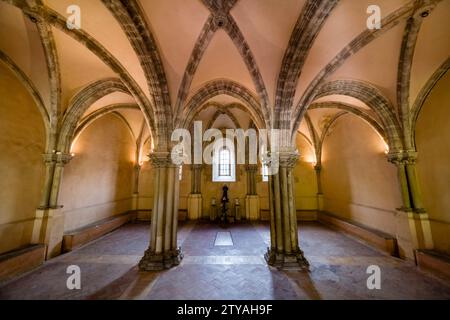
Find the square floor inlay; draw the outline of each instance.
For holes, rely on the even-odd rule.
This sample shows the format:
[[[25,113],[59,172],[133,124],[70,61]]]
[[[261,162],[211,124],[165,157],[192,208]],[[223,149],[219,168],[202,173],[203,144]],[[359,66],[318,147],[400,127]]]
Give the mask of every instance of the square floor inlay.
[[[217,232],[217,233],[214,245],[217,246],[233,246],[233,241],[230,232]]]

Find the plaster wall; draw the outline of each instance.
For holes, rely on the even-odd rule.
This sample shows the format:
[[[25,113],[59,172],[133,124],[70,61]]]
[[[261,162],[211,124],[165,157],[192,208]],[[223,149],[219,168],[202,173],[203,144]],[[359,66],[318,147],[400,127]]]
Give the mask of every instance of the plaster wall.
[[[351,220],[371,228],[375,229],[394,235],[396,234],[396,208],[401,207],[402,202],[396,167],[389,163],[384,152],[385,148],[384,142],[372,128],[362,120],[353,115],[348,114],[339,118],[332,128],[323,145],[322,174],[322,181],[325,203],[325,211],[335,214],[343,218]]]
[[[112,114],[108,114],[94,122],[82,132],[72,150],[76,154],[69,164],[65,167],[59,202],[64,205],[65,225],[65,231],[73,230],[112,216],[131,210],[131,201],[133,182],[133,164],[135,145],[129,130],[121,119]]]
[[[450,73],[448,72],[437,84],[425,102],[421,110],[416,127],[416,145],[418,153],[417,167],[417,171],[422,191],[424,203],[426,209],[429,215],[433,239],[436,250],[450,254],[450,137]]]
[[[40,113],[30,95],[17,78],[4,65],[0,64],[0,183],[0,254],[22,247],[30,243],[33,223],[35,212],[39,204],[44,177],[44,164],[42,156],[45,150],[45,127]]]

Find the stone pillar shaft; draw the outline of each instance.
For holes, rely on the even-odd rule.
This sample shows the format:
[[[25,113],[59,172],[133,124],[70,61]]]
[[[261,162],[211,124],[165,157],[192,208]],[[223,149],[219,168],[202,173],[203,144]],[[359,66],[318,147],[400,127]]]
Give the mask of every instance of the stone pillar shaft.
[[[46,244],[47,248],[46,255],[46,259],[59,255],[61,251],[62,240],[64,232],[64,216],[62,212],[62,206],[58,205],[58,200],[60,187],[62,180],[62,175],[64,167],[73,157],[68,154],[59,152],[55,153],[43,154],[46,167],[46,174],[43,193],[42,196],[40,206],[36,211],[33,227],[31,243],[41,243]]]
[[[423,206],[422,197],[420,190],[419,182],[417,178],[415,162],[416,164],[417,153],[413,152],[400,152],[389,156],[389,161],[397,165],[399,182],[401,187],[403,202],[403,207],[397,210],[407,213],[407,221],[410,232],[411,239],[410,241],[413,249],[432,249],[434,245],[433,243],[429,218],[427,213]]]
[[[316,173],[317,187],[317,194],[323,194],[323,192],[321,180],[321,172],[322,168],[320,164],[318,164],[314,166],[314,168]]]
[[[258,168],[258,166],[256,165],[246,165],[247,179],[247,195],[257,195],[256,184],[256,179]]]
[[[269,177],[269,197],[271,213],[271,246],[265,256],[268,264],[282,269],[297,270],[309,270],[309,264],[299,247],[297,222],[294,191],[293,176],[293,170],[298,158],[298,153],[294,152],[285,152],[280,154],[280,166],[277,174]]]
[[[178,265],[183,257],[180,250],[177,246],[177,232],[179,185],[178,172],[179,168],[171,162],[170,154],[166,152],[156,152],[149,155],[154,171],[154,202],[152,214],[150,244],[139,264],[140,270],[149,271],[166,269]]]
[[[191,194],[201,194],[201,181],[202,165],[196,164],[195,164],[191,166]]]

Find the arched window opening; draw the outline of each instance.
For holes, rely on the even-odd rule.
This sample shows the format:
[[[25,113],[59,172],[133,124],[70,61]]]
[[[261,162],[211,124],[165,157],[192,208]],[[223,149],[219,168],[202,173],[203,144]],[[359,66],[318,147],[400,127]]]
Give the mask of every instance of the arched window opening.
[[[213,182],[235,182],[236,177],[235,176],[235,166],[234,155],[232,151],[228,146],[224,146],[214,153],[213,166]]]

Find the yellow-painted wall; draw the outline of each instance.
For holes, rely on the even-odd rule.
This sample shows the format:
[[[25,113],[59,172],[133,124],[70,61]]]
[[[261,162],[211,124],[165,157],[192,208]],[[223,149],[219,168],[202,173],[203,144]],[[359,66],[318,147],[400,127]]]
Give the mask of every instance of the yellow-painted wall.
[[[450,254],[450,89],[450,72],[448,72],[437,84],[425,102],[421,110],[416,127],[416,145],[418,153],[417,169],[423,195],[425,207],[429,214],[435,249],[445,252]]]
[[[316,174],[314,169],[315,161],[316,161],[313,147],[309,144],[304,136],[298,134],[296,140],[297,147],[300,154],[300,158],[294,170],[294,178],[295,196],[296,194],[295,202],[297,210],[301,211],[308,210],[317,210],[317,185]],[[306,217],[304,213],[301,215]]]
[[[44,164],[42,156],[45,150],[45,129],[41,115],[28,92],[14,75],[6,68],[0,64],[0,183],[0,254],[26,245],[30,243],[35,210],[39,205],[44,176]]]
[[[395,209],[401,206],[402,202],[395,165],[389,163],[385,154],[385,146],[382,140],[378,135],[367,123],[353,115],[348,114],[339,118],[332,129],[331,134],[325,138],[323,149],[322,168],[322,182],[325,201],[325,210],[344,218],[352,220],[372,228],[394,235],[396,232]]]
[[[110,114],[97,120],[83,131],[77,140],[72,151],[75,152],[75,158],[65,167],[59,203],[64,205],[65,225],[65,232],[79,228],[111,216],[123,213],[131,209],[131,201],[133,182],[133,162],[135,150],[135,145],[131,135],[124,122],[114,115]]]

